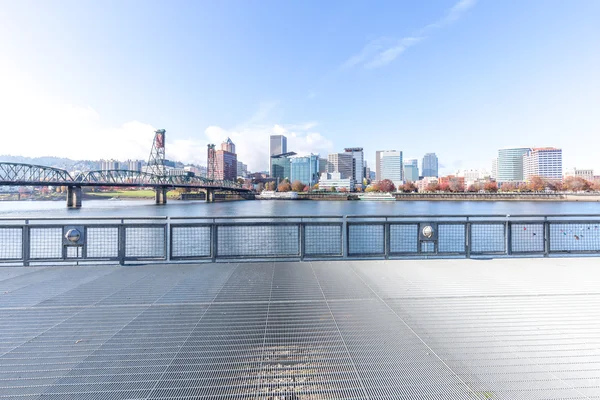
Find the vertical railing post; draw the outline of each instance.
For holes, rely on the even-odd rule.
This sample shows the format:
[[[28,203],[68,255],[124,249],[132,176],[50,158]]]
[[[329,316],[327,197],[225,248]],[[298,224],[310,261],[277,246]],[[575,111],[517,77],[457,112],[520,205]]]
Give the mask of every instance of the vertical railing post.
[[[384,257],[386,260],[389,259],[390,247],[390,225],[388,221],[388,220],[387,216],[385,219],[384,228]]]
[[[124,221],[122,218],[118,229],[118,260],[120,265],[124,265],[125,264],[126,240],[126,231]]]
[[[165,245],[164,243],[165,259],[166,261],[170,261],[171,243],[172,238],[171,231],[170,217],[167,217],[167,218],[164,229],[165,229]]]
[[[342,254],[343,258],[348,258],[349,236],[347,220],[347,216],[345,215],[343,216],[342,227]]]
[[[550,227],[547,216],[545,216],[544,219],[544,257],[548,257],[550,252]]]
[[[305,257],[305,225],[302,218],[300,219],[299,228],[299,243],[300,259],[303,261]]]
[[[506,252],[509,257],[512,253],[512,227],[510,222],[508,218],[510,216],[507,216],[507,218],[505,228],[505,239]]]
[[[29,220],[25,220],[25,223],[22,228],[22,250],[23,266],[29,266],[30,254],[30,233]]]
[[[466,258],[470,258],[471,256],[471,223],[468,216],[466,217],[465,232],[465,244]]]
[[[211,233],[211,250],[212,262],[216,262],[218,254],[217,255],[218,249],[218,229],[217,224],[215,219],[213,218],[212,222]]]

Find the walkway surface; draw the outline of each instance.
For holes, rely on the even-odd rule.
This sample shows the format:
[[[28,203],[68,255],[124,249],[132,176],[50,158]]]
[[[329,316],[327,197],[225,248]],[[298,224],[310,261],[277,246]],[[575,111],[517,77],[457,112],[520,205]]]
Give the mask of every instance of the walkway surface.
[[[36,399],[193,399],[197,398],[318,399],[575,399],[600,399],[600,258],[565,258],[555,259],[295,262],[117,267],[0,268],[0,398]]]

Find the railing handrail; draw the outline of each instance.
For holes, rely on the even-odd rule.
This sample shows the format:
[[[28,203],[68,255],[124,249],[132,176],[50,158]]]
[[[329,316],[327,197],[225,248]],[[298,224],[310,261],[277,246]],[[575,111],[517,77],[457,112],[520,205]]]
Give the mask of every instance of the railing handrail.
[[[266,215],[252,216],[245,215],[243,216],[143,216],[94,216],[88,217],[84,216],[46,217],[0,217],[0,221],[50,221],[54,220],[58,221],[69,220],[67,221],[79,220],[83,221],[104,220],[216,220],[214,219],[223,220],[257,220],[296,219],[352,219],[393,218],[416,219],[467,218],[512,218],[516,219],[525,218],[568,218],[575,217],[600,218],[600,214],[591,214],[588,213],[584,214],[375,214],[371,215],[365,214],[331,215],[284,215],[270,216]]]

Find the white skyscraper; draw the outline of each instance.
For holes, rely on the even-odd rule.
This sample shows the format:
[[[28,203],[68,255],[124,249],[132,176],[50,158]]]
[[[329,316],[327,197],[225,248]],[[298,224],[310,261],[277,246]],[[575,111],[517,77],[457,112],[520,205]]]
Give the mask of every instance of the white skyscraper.
[[[552,148],[531,148],[523,157],[523,179],[528,182],[532,176],[537,176],[551,180],[562,180],[562,149]]]
[[[381,176],[381,180],[388,179],[390,180],[397,186],[402,184],[404,178],[403,175],[403,158],[402,151],[380,151]]]

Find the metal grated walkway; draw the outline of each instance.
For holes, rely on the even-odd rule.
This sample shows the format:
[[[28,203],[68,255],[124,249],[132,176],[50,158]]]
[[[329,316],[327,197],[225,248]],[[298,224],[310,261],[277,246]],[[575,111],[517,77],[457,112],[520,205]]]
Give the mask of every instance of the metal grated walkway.
[[[124,267],[92,267],[0,268],[0,399],[241,399],[245,398],[278,400],[323,399],[600,399],[600,258],[570,258],[558,259],[439,260],[213,264]]]

